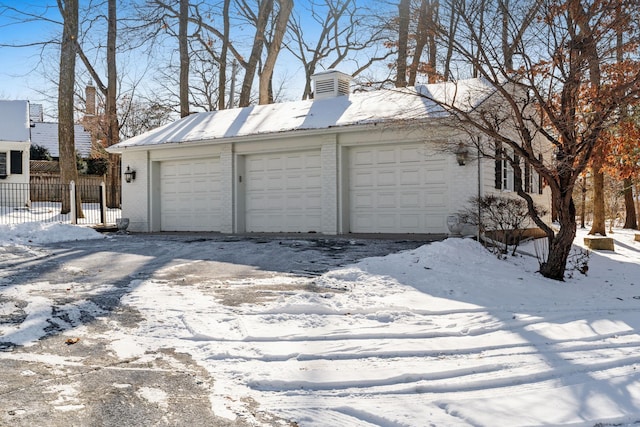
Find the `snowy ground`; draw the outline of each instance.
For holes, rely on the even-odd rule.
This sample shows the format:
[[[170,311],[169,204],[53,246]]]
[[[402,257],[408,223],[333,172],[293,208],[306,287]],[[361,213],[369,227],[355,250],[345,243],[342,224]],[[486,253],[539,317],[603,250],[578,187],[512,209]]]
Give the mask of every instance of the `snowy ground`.
[[[264,418],[255,416],[255,401],[260,411],[305,426],[521,426],[554,425],[577,426],[632,425],[640,422],[640,245],[629,230],[615,230],[616,252],[591,252],[587,277],[575,271],[564,283],[547,280],[537,274],[537,258],[524,255],[500,261],[472,240],[452,239],[334,269],[319,276],[278,271],[252,276],[243,273],[216,280],[197,273],[211,260],[182,252],[165,266],[144,277],[132,276],[119,304],[141,314],[135,327],[126,327],[101,317],[108,326],[99,338],[107,340],[109,352],[122,359],[144,358],[146,353],[164,347],[187,353],[215,379],[208,395],[215,415],[253,425],[270,425]],[[9,278],[0,280],[0,319],[13,309],[2,301],[28,300],[25,322],[0,324],[0,341],[28,347],[47,335],[46,307],[55,303],[52,294],[82,285],[74,281],[42,282],[12,286]],[[90,230],[63,225],[24,226],[1,227],[0,256],[19,259],[42,256],[50,242],[104,237]],[[81,316],[68,306],[68,335],[82,337]],[[163,396],[150,388],[139,392],[163,408]],[[253,244],[237,242],[234,251],[255,248]],[[534,254],[532,242],[521,249]],[[120,257],[141,257],[128,251]],[[11,354],[0,352],[0,362]],[[577,248],[582,241],[582,232],[576,240]],[[271,425],[287,425],[274,419]],[[169,240],[164,250],[173,251]]]

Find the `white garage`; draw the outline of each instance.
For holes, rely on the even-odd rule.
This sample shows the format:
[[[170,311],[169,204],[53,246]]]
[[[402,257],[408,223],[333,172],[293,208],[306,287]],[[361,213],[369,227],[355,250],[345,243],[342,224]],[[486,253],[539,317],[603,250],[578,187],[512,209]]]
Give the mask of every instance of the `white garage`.
[[[480,78],[411,88],[348,93],[349,76],[332,70],[314,77],[319,88],[313,99],[222,110],[193,114],[110,147],[108,151],[122,154],[122,163],[138,173],[134,181],[122,185],[123,216],[129,218],[131,231],[218,231],[223,233],[278,232],[326,234],[370,233],[447,234],[447,217],[460,211],[474,197],[506,191],[495,187],[496,163],[490,159],[477,159],[474,143],[481,139],[459,126],[452,126],[448,112],[423,94],[447,97],[460,96],[459,108],[471,111],[496,92]],[[533,194],[535,204],[550,207],[550,193]]]
[[[245,159],[246,177],[245,204],[246,232],[321,232],[321,199],[322,195],[320,154],[319,150],[308,151],[249,155]]]
[[[220,205],[220,177],[219,158],[203,158],[205,159],[173,160],[160,162],[160,183],[161,231],[219,231],[221,222]]]
[[[444,156],[426,152],[426,144],[408,144],[378,147],[362,147],[352,148],[349,153],[349,215],[350,231],[354,233],[435,233],[442,232],[447,212],[447,193],[446,176],[447,160]]]

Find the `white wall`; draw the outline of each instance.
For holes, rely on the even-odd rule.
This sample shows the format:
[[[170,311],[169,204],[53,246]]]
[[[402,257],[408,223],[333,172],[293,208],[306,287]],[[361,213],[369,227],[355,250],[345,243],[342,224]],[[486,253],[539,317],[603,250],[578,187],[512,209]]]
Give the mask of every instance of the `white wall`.
[[[463,133],[454,135],[451,127],[397,127],[386,125],[373,126],[355,131],[351,128],[327,132],[299,132],[264,136],[260,138],[236,138],[232,140],[202,142],[197,144],[156,146],[146,150],[127,148],[122,155],[122,169],[129,167],[136,170],[136,180],[130,184],[123,181],[123,217],[130,218],[130,230],[143,232],[160,230],[159,213],[159,166],[163,160],[171,160],[219,156],[222,193],[222,233],[244,232],[244,183],[240,180],[244,173],[244,156],[253,154],[310,150],[318,150],[321,156],[322,170],[322,233],[329,234],[349,232],[348,216],[348,162],[346,158],[351,147],[417,143],[425,144],[432,153],[446,159],[445,179],[449,183],[446,198],[447,211],[441,215],[442,233],[447,233],[446,216],[458,212],[468,204],[469,199],[478,195],[478,167],[480,171],[481,194],[486,194],[493,190],[493,162],[488,160],[477,160],[471,146],[468,160],[464,166],[458,165],[453,149],[460,141],[465,141]]]
[[[28,186],[30,177],[29,166],[30,155],[29,150],[30,145],[29,142],[0,141],[0,152],[6,153],[6,169],[7,175],[4,179],[0,179],[1,192],[0,197],[0,204],[6,206],[23,207],[29,205],[30,199]],[[11,174],[11,151],[18,151],[22,152],[22,174]]]

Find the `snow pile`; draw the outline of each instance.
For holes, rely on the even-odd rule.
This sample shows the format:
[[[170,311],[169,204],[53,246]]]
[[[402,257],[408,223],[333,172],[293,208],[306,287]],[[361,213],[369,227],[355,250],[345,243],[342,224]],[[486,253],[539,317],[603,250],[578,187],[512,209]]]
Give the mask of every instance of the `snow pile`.
[[[0,224],[0,246],[42,244],[78,240],[101,239],[105,236],[90,228],[58,223],[29,222],[18,224]]]

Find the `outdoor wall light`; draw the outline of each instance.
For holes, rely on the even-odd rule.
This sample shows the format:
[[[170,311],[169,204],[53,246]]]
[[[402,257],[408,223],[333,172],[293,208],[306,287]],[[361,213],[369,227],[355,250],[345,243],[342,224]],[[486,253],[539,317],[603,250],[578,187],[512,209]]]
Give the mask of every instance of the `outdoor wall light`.
[[[455,151],[456,159],[458,163],[460,166],[464,166],[466,163],[468,156],[469,151],[465,144],[461,142],[462,143],[459,143]]]
[[[129,183],[135,180],[136,175],[136,171],[135,170],[131,170],[129,166],[127,166],[127,168],[125,172],[124,173],[125,180],[128,184]]]

